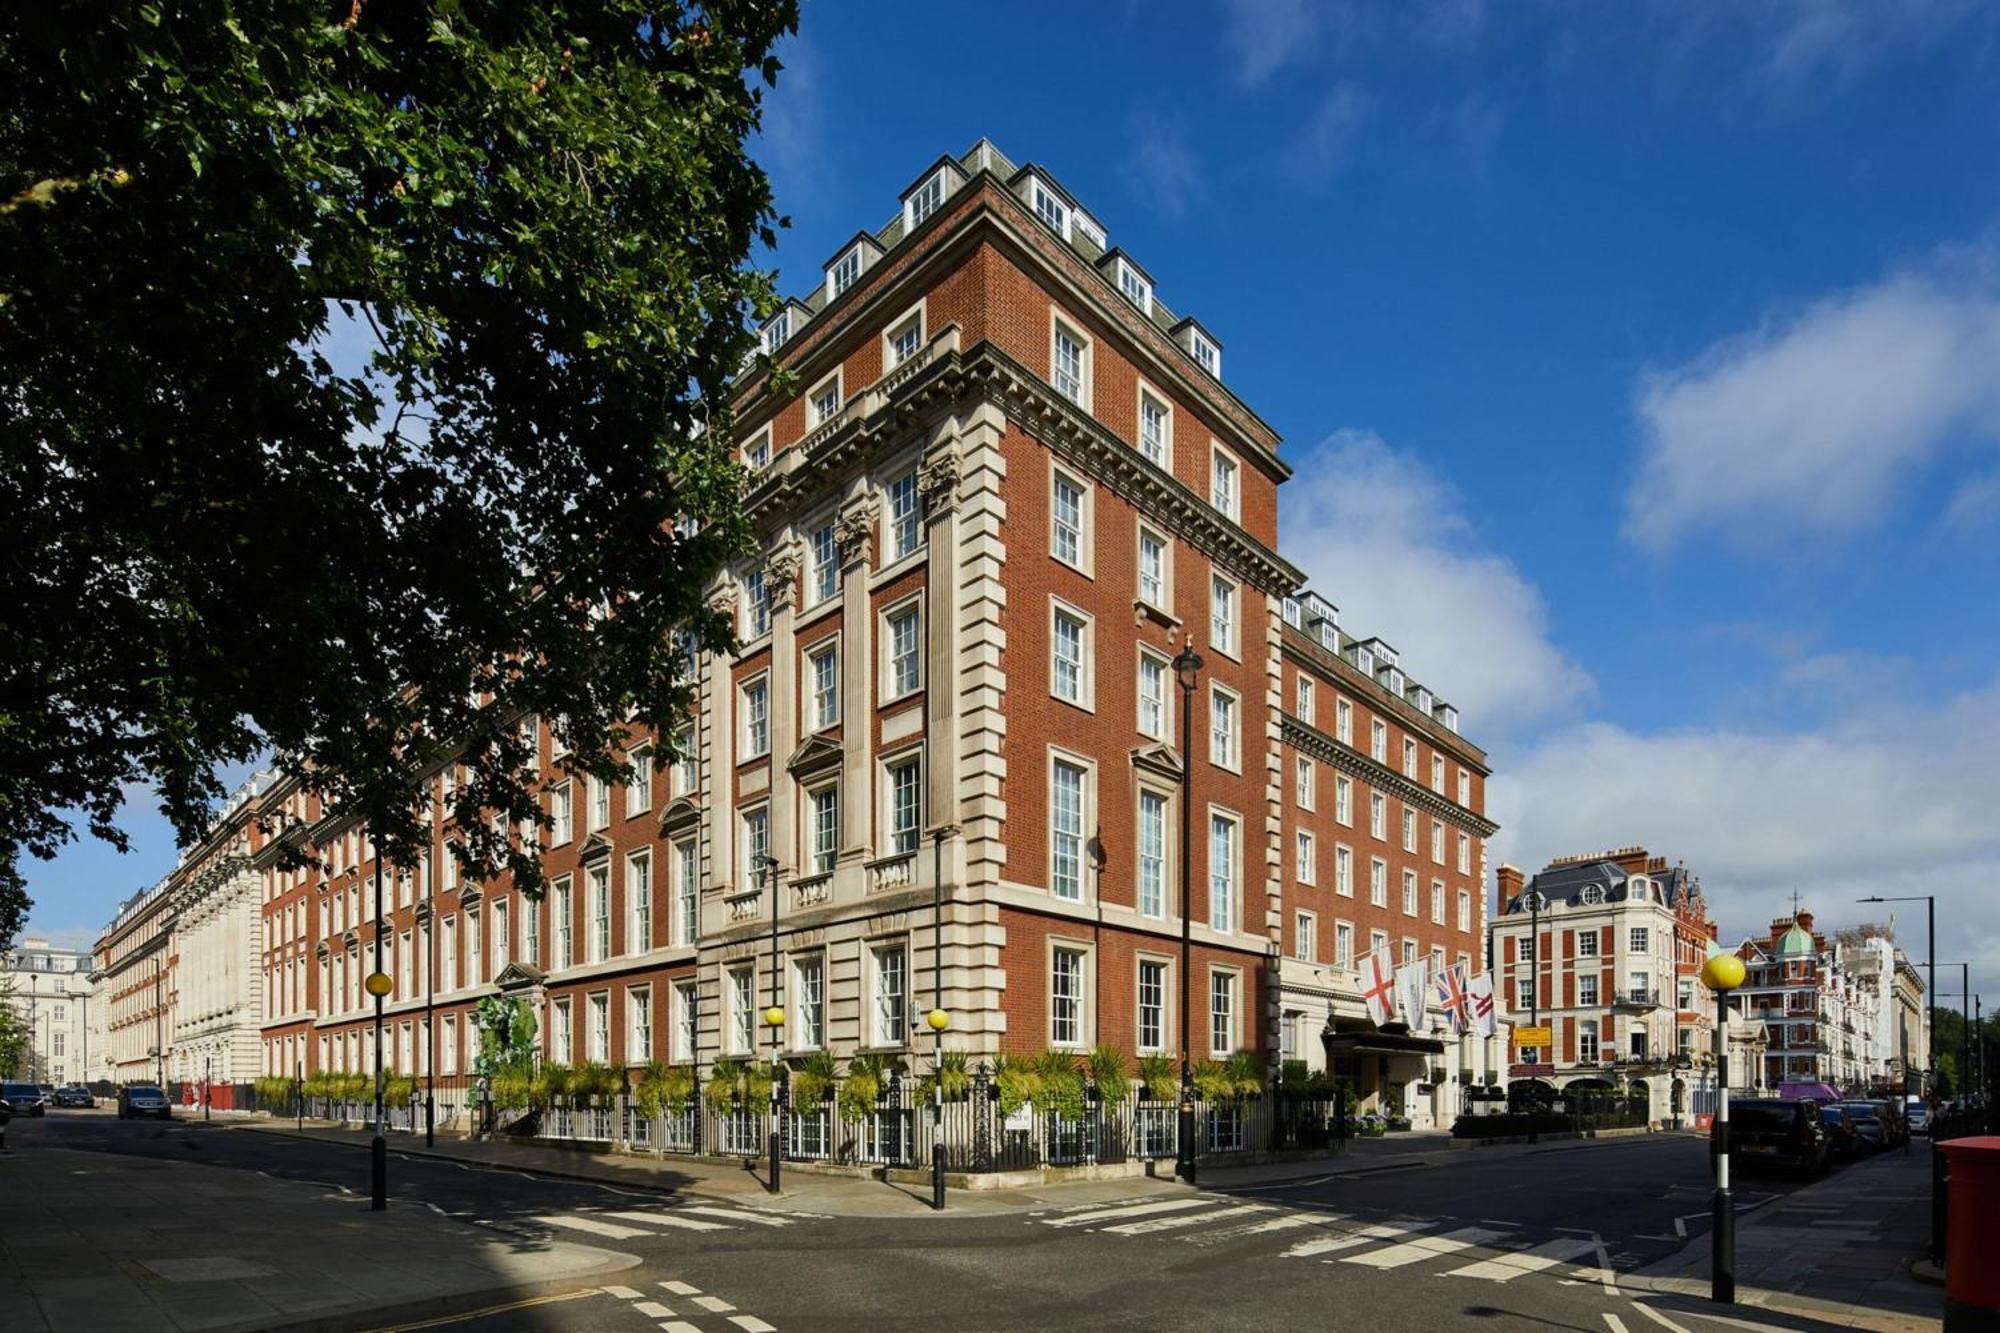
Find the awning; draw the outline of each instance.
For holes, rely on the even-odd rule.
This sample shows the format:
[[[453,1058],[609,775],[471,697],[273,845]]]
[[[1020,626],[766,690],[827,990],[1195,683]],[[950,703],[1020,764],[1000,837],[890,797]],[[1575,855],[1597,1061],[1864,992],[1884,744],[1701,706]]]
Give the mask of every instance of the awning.
[[[1322,1039],[1328,1056],[1376,1056],[1380,1057],[1442,1055],[1446,1048],[1442,1041],[1426,1037],[1376,1031],[1361,1033],[1354,1032],[1323,1035]]]

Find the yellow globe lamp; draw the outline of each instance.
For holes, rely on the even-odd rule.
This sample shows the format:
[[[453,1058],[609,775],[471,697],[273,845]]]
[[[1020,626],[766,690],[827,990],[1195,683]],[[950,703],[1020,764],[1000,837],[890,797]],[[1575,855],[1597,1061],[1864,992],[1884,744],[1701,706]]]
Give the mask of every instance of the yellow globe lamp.
[[[369,995],[379,998],[387,998],[393,990],[393,982],[390,976],[381,972],[372,972],[364,980],[364,989]]]
[[[784,1019],[784,1012],[782,1008],[774,1005],[767,1008],[763,1014],[763,1019],[767,1026],[774,1028],[782,1026]]]
[[[933,1031],[941,1033],[949,1027],[951,1021],[949,1013],[940,1008],[934,1008],[927,1013],[926,1022]]]
[[[1717,952],[1709,957],[1704,964],[1700,974],[1700,979],[1705,987],[1718,994],[1732,991],[1743,984],[1746,974],[1744,962],[1734,954],[1726,952]]]

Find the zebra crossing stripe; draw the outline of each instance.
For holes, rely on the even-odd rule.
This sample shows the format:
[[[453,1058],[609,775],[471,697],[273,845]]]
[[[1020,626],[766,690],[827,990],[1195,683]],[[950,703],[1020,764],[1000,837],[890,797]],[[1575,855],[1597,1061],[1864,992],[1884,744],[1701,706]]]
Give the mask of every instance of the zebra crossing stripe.
[[[564,1227],[612,1239],[628,1239],[654,1234],[644,1229],[619,1225],[572,1215],[550,1215],[539,1217],[534,1220],[545,1225]]]
[[[730,1229],[723,1223],[676,1216],[672,1212],[692,1210],[655,1210],[609,1211],[606,1216],[653,1226],[705,1231]]]
[[[1201,1225],[1215,1221],[1269,1211],[1270,1205],[1248,1204],[1195,1214],[1154,1218],[1101,1228],[1105,1234],[1136,1235],[1179,1229],[1186,1226]]]
[[[1500,1238],[1508,1233],[1477,1227],[1467,1227],[1439,1236],[1423,1236],[1363,1254],[1346,1256],[1341,1262],[1385,1269],[1394,1268],[1456,1252]]]
[[[737,1222],[745,1222],[774,1227],[783,1227],[791,1225],[797,1219],[753,1212],[706,1205],[685,1205],[674,1209],[677,1213],[697,1214],[709,1217],[723,1218]]]
[[[1541,1271],[1589,1252],[1596,1247],[1590,1238],[1560,1237],[1528,1250],[1499,1256],[1456,1269],[1444,1275],[1477,1278],[1503,1283],[1524,1274]]]
[[[1311,1226],[1326,1226],[1345,1219],[1335,1214],[1290,1213],[1269,1219],[1236,1227],[1225,1228],[1219,1232],[1185,1236],[1179,1239],[1190,1241],[1203,1241],[1244,1238]]]
[[[1214,1206],[1216,1200],[1205,1198],[1181,1198],[1149,1203],[1123,1204],[1055,1217],[1040,1219],[1044,1225],[1062,1228],[1088,1225],[1100,1221]]]
[[[1434,1220],[1421,1220],[1407,1223],[1371,1224],[1338,1236],[1317,1238],[1294,1244],[1282,1254],[1282,1258],[1306,1258],[1360,1247],[1379,1240],[1396,1240],[1431,1228],[1439,1224]]]

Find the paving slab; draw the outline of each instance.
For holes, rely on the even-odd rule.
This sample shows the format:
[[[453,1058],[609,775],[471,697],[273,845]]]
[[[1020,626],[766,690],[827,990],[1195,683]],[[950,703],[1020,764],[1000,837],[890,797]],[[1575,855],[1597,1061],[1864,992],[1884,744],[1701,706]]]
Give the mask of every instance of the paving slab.
[[[0,1159],[0,1296],[0,1328],[9,1333],[246,1333],[250,1330],[303,1330],[434,1317],[515,1299],[593,1286],[640,1262],[634,1255],[562,1240],[524,1246],[518,1238],[415,1210],[370,1213],[364,1202],[332,1196],[322,1187],[192,1162],[167,1162],[58,1148],[52,1135],[10,1131],[10,1151]]]

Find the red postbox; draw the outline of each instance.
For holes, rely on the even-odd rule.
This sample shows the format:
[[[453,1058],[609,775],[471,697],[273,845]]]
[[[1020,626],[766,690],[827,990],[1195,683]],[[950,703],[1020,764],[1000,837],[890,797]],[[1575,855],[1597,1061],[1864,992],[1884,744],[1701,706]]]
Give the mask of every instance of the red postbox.
[[[2000,1136],[1968,1137],[1939,1143],[1934,1148],[1945,1155],[1949,1185],[1946,1266],[1946,1331],[1994,1328],[2000,1321]]]

